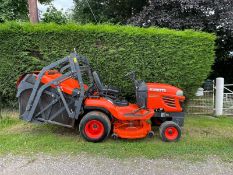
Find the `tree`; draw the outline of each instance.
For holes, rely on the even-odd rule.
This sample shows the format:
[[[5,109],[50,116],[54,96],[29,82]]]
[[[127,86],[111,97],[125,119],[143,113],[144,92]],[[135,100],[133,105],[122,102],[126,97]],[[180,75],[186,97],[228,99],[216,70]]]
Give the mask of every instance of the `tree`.
[[[221,28],[226,28],[230,29],[233,25],[232,20],[233,22],[233,1],[229,0],[152,0],[149,5],[145,7],[141,13],[133,17],[129,22],[135,25],[143,26],[144,25],[150,25],[166,27],[178,29],[183,29],[190,28],[203,30],[208,31],[216,31]]]
[[[99,22],[125,23],[132,15],[134,15],[140,12],[145,5],[147,4],[149,0],[74,0],[75,5],[74,12],[74,20],[78,21],[83,23],[96,22],[94,16],[93,18],[93,14],[96,16],[96,20]]]
[[[27,0],[0,0],[0,22],[3,22],[11,20],[24,20],[28,18],[27,13],[28,15],[27,4]]]
[[[37,0],[28,0],[28,4],[29,18],[31,23],[38,23],[39,21],[39,17],[37,5]],[[40,0],[40,3],[49,3],[53,0]]]
[[[42,18],[42,22],[47,22],[45,23],[53,22],[59,24],[64,24],[68,22],[68,16],[61,11],[57,10],[53,5],[50,5],[47,9],[45,13],[44,13]]]
[[[35,4],[36,0],[0,0],[0,22],[2,22],[14,20],[28,20],[28,12],[29,14],[28,3],[30,2],[34,2],[34,12],[37,12],[37,7],[35,7]],[[49,3],[53,0],[39,0],[40,3]],[[32,16],[31,14],[30,16]]]
[[[208,32],[214,32],[217,34],[218,38],[216,42],[217,47],[216,50],[216,54],[217,58],[214,66],[213,67],[213,71],[210,77],[214,78],[217,76],[225,76],[226,82],[233,82],[233,76],[227,76],[229,72],[233,74],[233,65],[231,64],[233,59],[232,53],[233,49],[233,1],[229,0],[151,0],[148,6],[147,6],[138,14],[128,20],[128,23],[139,26],[155,26],[172,28],[177,29],[193,29],[200,30]]]
[[[37,4],[37,0],[28,0],[29,17],[31,23],[37,23],[39,22],[39,18]]]

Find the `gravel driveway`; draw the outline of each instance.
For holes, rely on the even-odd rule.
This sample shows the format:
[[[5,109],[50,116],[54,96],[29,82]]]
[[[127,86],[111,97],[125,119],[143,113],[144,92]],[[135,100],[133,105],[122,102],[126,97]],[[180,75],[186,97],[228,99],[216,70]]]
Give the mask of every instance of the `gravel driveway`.
[[[216,158],[212,158],[203,162],[199,162],[191,163],[193,162],[184,161],[161,159],[157,159],[153,160],[141,158],[131,159],[113,159],[102,157],[96,157],[84,154],[77,156],[61,155],[63,156],[55,156],[55,157],[42,154],[38,155],[35,155],[31,157],[17,156],[9,155],[0,157],[0,174],[3,175],[56,175],[68,174],[93,175],[112,175],[116,174],[123,175],[147,174],[166,175],[186,174],[193,175],[199,174],[201,175],[206,174],[210,175],[229,174],[233,174],[233,163],[227,163],[223,162]]]

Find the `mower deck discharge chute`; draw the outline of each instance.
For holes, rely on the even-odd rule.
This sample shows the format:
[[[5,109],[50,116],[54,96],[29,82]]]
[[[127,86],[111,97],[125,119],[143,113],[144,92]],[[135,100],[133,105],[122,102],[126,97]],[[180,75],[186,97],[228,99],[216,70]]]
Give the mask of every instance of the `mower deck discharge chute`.
[[[87,59],[72,52],[72,54],[45,67],[40,71],[25,74],[19,78],[17,85],[18,90],[17,95],[19,103],[20,118],[29,122],[44,123],[50,123],[68,127],[79,127],[80,133],[85,140],[93,142],[98,142],[104,140],[111,134],[113,138],[121,138],[134,139],[136,138],[151,137],[155,134],[150,126],[155,125],[160,126],[160,135],[163,141],[178,141],[182,133],[180,127],[183,126],[184,116],[182,105],[185,99],[183,95],[183,91],[171,85],[155,83],[145,83],[144,81],[136,80],[134,71],[127,74],[134,83],[136,90],[136,104],[132,104],[119,98],[119,90],[115,88],[104,86],[99,77],[96,71],[92,71]]]

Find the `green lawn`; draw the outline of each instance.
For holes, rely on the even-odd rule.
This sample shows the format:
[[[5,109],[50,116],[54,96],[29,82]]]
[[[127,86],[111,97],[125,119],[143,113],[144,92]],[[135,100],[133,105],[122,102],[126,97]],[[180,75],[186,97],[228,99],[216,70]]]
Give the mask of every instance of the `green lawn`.
[[[4,114],[2,119],[0,119],[0,154],[32,154],[37,153],[62,154],[67,153],[76,155],[83,152],[93,155],[102,155],[110,157],[124,158],[133,157],[158,158],[156,157],[169,158],[175,158],[193,160],[201,160],[209,156],[216,156],[225,161],[233,162],[233,118],[228,117],[214,118],[206,116],[199,117],[197,116],[187,116],[185,120],[185,124],[183,131],[182,139],[176,143],[165,143],[161,141],[158,135],[158,130],[156,127],[155,130],[156,134],[154,138],[150,139],[149,138],[137,140],[116,140],[109,139],[101,143],[90,143],[82,140],[76,131],[74,130],[52,125],[39,125],[27,123],[16,118],[16,114]]]

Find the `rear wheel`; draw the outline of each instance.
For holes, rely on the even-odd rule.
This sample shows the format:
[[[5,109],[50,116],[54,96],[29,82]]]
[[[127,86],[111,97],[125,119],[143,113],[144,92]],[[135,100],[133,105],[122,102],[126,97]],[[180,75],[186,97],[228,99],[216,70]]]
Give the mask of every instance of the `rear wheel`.
[[[98,111],[94,111],[87,113],[81,120],[79,126],[79,130],[82,137],[86,140],[92,142],[100,142],[107,138],[108,137],[111,130],[111,124],[109,119],[106,114],[103,113]]]
[[[179,140],[181,136],[181,129],[175,122],[169,121],[165,121],[167,122],[162,123],[159,129],[160,133],[160,138],[161,136],[162,141],[169,142],[175,142]]]

